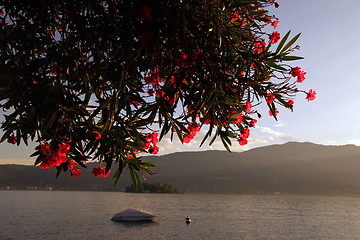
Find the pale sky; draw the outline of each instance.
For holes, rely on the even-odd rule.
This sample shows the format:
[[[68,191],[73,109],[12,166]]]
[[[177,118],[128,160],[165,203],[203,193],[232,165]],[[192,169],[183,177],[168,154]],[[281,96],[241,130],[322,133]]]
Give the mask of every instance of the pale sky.
[[[360,0],[277,0],[280,5],[278,9],[270,8],[270,13],[278,17],[280,21],[277,31],[283,36],[288,30],[292,30],[292,36],[303,33],[297,43],[301,49],[295,53],[306,59],[293,62],[294,66],[298,66],[307,72],[305,81],[299,84],[300,88],[307,91],[311,88],[317,92],[317,99],[311,102],[306,101],[304,94],[299,94],[295,101],[294,113],[284,108],[279,108],[278,121],[268,116],[267,110],[263,107],[262,117],[258,122],[257,127],[251,131],[248,145],[240,147],[237,142],[233,142],[232,150],[238,152],[261,146],[284,143],[289,141],[310,142],[327,145],[340,145],[351,144],[360,145],[360,113],[357,108],[360,104],[360,86],[359,75],[360,63],[359,59],[360,49],[360,32],[359,28],[360,16],[358,12],[360,8]],[[28,158],[33,151],[35,144],[28,148],[23,145],[15,147],[5,142],[0,145],[0,164],[10,163],[27,164],[34,164],[35,158]],[[201,149],[199,145],[205,132],[200,132],[196,138],[188,144],[183,145],[178,141],[171,143],[168,137],[158,144],[160,148],[159,155],[182,151],[200,151],[212,149],[225,150],[220,141],[209,147],[206,143]]]

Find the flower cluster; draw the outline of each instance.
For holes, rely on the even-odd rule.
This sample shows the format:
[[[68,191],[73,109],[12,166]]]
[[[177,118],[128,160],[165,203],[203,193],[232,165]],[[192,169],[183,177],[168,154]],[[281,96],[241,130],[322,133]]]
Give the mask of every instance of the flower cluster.
[[[269,37],[270,41],[272,44],[277,43],[280,38],[280,33],[276,31],[274,31]]]
[[[305,76],[306,72],[301,70],[301,68],[299,67],[294,67],[296,68],[292,68],[290,71],[290,73],[293,77],[297,77],[297,81],[295,81],[300,83],[304,81],[305,80]]]
[[[94,167],[92,171],[92,174],[97,177],[108,177],[110,174],[110,170],[106,172],[106,167],[102,166],[100,167]]]
[[[145,136],[145,142],[143,142],[144,149],[147,150],[148,148],[148,152],[151,154],[157,154],[159,151],[159,147],[157,146],[157,142],[159,141],[158,137],[158,133],[154,132],[150,133]]]
[[[279,6],[276,0],[252,0],[233,3],[224,0],[214,1],[110,1],[96,1],[88,6],[76,2],[70,5],[58,4],[53,1],[42,1],[42,6],[53,14],[39,14],[38,7],[19,1],[9,1],[1,10],[5,18],[1,27],[10,33],[3,36],[9,51],[4,51],[4,74],[18,80],[10,84],[1,80],[0,87],[7,86],[0,98],[0,106],[3,111],[17,109],[1,126],[8,142],[14,144],[38,137],[40,143],[34,156],[39,155],[36,161],[43,168],[54,168],[70,172],[72,177],[80,176],[82,163],[86,158],[94,158],[107,166],[92,169],[94,176],[108,177],[111,163],[120,163],[119,168],[127,167],[130,171],[150,173],[148,166],[137,159],[139,151],[157,155],[159,137],[157,132],[148,133],[148,129],[154,129],[164,136],[174,130],[184,143],[189,143],[205,124],[210,124],[209,131],[204,137],[204,141],[215,133],[213,140],[220,138],[227,149],[232,140],[237,140],[241,146],[247,144],[251,127],[255,127],[257,120],[253,119],[253,115],[262,116],[255,108],[264,102],[270,109],[270,115],[278,115],[277,104],[293,109],[294,103],[291,99],[300,91],[294,82],[300,83],[305,80],[306,72],[299,67],[293,67],[286,62],[302,58],[291,54],[298,48],[293,46],[299,35],[289,39],[290,32],[283,36],[276,30],[280,20],[268,12],[267,7]],[[36,42],[36,49],[29,49],[27,41],[20,41],[15,37],[26,34],[28,42]],[[59,48],[65,57],[45,61]],[[316,99],[316,92],[311,90],[305,94],[308,101]],[[79,19],[86,20],[86,28],[97,30],[82,35],[84,26]]]
[[[78,177],[81,173],[81,169],[75,166],[79,165],[75,162],[76,161],[71,160],[69,162],[68,160],[68,165],[70,172],[71,176],[74,177]]]
[[[52,147],[46,143],[40,143],[40,145],[35,148],[36,150],[40,151],[42,155],[41,156],[40,160],[41,162],[40,167],[44,169],[48,169],[56,166],[60,166],[60,165],[69,161],[69,159],[67,155],[69,153],[70,149],[70,145],[67,143],[61,143],[55,148]]]
[[[14,136],[10,136],[7,140],[7,142],[12,144],[16,144],[18,139],[16,139],[18,138]]]
[[[196,136],[197,132],[201,131],[200,130],[200,124],[199,124],[195,122],[189,124],[187,129],[188,133],[186,133],[183,137],[183,141],[184,143],[188,143]]]
[[[242,146],[247,144],[248,142],[247,138],[248,139],[250,135],[250,129],[248,128],[244,128],[246,129],[242,129],[241,132],[239,140],[238,140],[240,145]]]

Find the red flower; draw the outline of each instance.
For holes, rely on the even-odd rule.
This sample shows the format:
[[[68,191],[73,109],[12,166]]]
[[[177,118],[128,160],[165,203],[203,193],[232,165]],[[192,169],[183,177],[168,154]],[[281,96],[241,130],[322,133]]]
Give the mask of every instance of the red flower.
[[[300,67],[294,67],[296,68],[292,68],[289,73],[294,77],[297,77],[297,82],[303,82],[305,80],[305,76],[306,72],[304,71],[302,71]]]
[[[48,143],[40,143],[39,146],[36,147],[35,150],[39,150],[41,153],[42,154],[46,156],[50,154],[52,151],[52,150]]]
[[[250,129],[248,128],[246,128],[242,130],[241,131],[240,133],[239,144],[242,146],[247,144],[248,142],[247,138],[250,136]]]
[[[297,81],[295,82],[303,82],[305,80],[305,76],[306,72],[302,71],[300,71],[299,75],[297,77]]]
[[[294,67],[296,68],[292,68],[289,73],[294,77],[296,77],[300,74],[301,70],[301,68],[299,67]]]
[[[160,76],[159,75],[158,71],[155,69],[154,69],[151,74],[151,75],[146,76],[145,78],[145,82],[148,84],[150,84],[154,86],[161,82],[162,80]]]
[[[248,140],[246,139],[240,138],[239,140],[239,144],[242,146],[246,145],[248,142]]]
[[[277,43],[280,38],[280,33],[276,31],[274,33],[273,31],[269,38],[271,42],[271,43],[275,44],[273,43]]]
[[[278,116],[276,115],[280,112],[275,108],[272,112],[270,109],[269,114],[271,116]]]
[[[186,66],[186,62],[188,58],[188,55],[184,53],[180,54],[182,55],[176,55],[174,59],[176,62],[176,64],[182,67],[185,67]]]
[[[201,124],[202,123],[206,125],[210,124],[211,123],[211,119],[208,118],[204,119],[206,118],[202,118],[201,120]]]
[[[145,142],[142,143],[144,149],[149,149],[148,152],[152,154],[157,154],[159,150],[159,149],[156,145],[159,140],[158,137],[158,133],[154,132],[152,133],[150,133],[145,136]]]
[[[110,173],[110,169],[106,174],[106,167],[102,166],[103,167],[97,167],[93,168],[92,174],[97,177],[108,177]]]
[[[269,104],[273,103],[273,102],[275,99],[275,95],[271,93],[268,93],[266,97],[266,102]]]
[[[47,168],[51,168],[56,166],[60,166],[63,163],[67,162],[70,159],[66,156],[70,150],[70,145],[67,143],[61,143],[56,151],[54,151],[46,144],[38,146],[36,149],[40,149],[41,153],[45,153],[41,160],[40,168],[47,169]]]
[[[241,124],[243,121],[243,117],[242,113],[239,113],[235,118],[234,124]]]
[[[10,136],[7,140],[8,143],[15,144],[17,143],[17,137],[13,136]]]
[[[316,99],[316,91],[313,91],[311,88],[307,94],[306,98],[308,101],[312,101]]]
[[[196,133],[200,131],[200,124],[199,124],[195,122],[191,123],[190,123],[187,129],[189,133],[185,134],[183,137],[183,142],[185,143],[189,143],[196,135]]]
[[[273,26],[275,30],[278,26],[279,22],[280,21],[276,20],[272,22],[271,25],[272,26]]]
[[[256,42],[254,43],[255,49],[254,47],[254,52],[258,54],[262,53],[264,50],[265,52],[266,44],[263,40],[262,42]]]
[[[240,138],[247,139],[250,135],[250,129],[248,128],[244,128],[246,129],[241,130]]]
[[[246,101],[245,108],[245,113],[250,113],[250,112],[252,108],[252,103],[250,101]]]
[[[149,5],[145,4],[140,5],[137,9],[137,10],[139,18],[143,20],[146,19],[150,19],[152,14],[152,9]]]
[[[157,154],[159,151],[159,147],[155,145],[151,147],[150,147],[148,151],[149,151],[150,154]]]
[[[146,141],[149,142],[153,144],[155,144],[159,141],[158,137],[158,133],[154,132],[150,133],[152,134],[148,134],[147,138],[146,136]]]
[[[92,132],[95,134],[95,139],[97,140],[101,139],[101,133],[97,131]]]
[[[294,106],[294,101],[290,99],[287,103],[291,106],[289,107],[286,108],[293,108]]]
[[[258,120],[254,119],[250,121],[250,127],[255,127],[255,124],[258,122],[256,121]]]
[[[239,18],[239,14],[235,12],[231,14],[229,18],[229,21],[232,22],[237,21]]]
[[[68,164],[70,171],[71,176],[74,177],[78,177],[81,173],[81,169],[75,166],[78,164],[74,161],[69,161]]]

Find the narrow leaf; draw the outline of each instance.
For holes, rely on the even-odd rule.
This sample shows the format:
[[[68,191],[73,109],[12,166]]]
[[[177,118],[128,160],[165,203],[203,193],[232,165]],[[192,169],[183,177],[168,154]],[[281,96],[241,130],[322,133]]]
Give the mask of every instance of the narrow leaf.
[[[280,53],[284,52],[285,51],[289,48],[296,42],[299,37],[300,37],[301,33],[298,34],[287,43],[281,51]]]
[[[282,47],[283,47],[289,36],[291,31],[288,31],[282,39],[279,44],[275,52],[278,53]]]

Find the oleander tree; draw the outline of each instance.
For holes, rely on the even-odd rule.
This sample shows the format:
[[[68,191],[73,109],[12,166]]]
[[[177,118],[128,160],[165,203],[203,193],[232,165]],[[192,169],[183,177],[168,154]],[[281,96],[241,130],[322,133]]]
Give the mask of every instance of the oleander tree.
[[[236,139],[241,146],[247,144],[251,129],[262,115],[257,110],[258,105],[267,104],[270,113],[276,120],[279,107],[293,109],[295,94],[303,94],[308,101],[314,100],[317,92],[300,90],[298,86],[304,81],[306,72],[291,62],[303,58],[292,54],[299,48],[294,44],[300,35],[291,36],[290,31],[282,37],[276,30],[280,20],[270,14],[271,8],[280,6],[273,0],[84,0],[75,1],[3,0],[0,6],[1,27],[0,78],[0,105],[4,118],[1,127],[3,134],[1,141],[19,145],[31,141],[39,143],[32,156],[36,157],[35,164],[43,168],[57,168],[57,176],[63,171],[68,171],[74,177],[78,176],[87,161],[98,161],[100,165],[92,170],[94,176],[109,176],[111,164],[117,164],[117,170],[113,175],[116,183],[123,169],[128,169],[134,185],[141,185],[141,174],[152,174],[152,164],[141,159],[142,154],[158,154],[157,142],[167,135],[178,138],[186,145],[202,128],[207,131],[201,145],[208,141],[210,145],[217,139],[221,140],[225,148],[230,151],[232,139]]]

